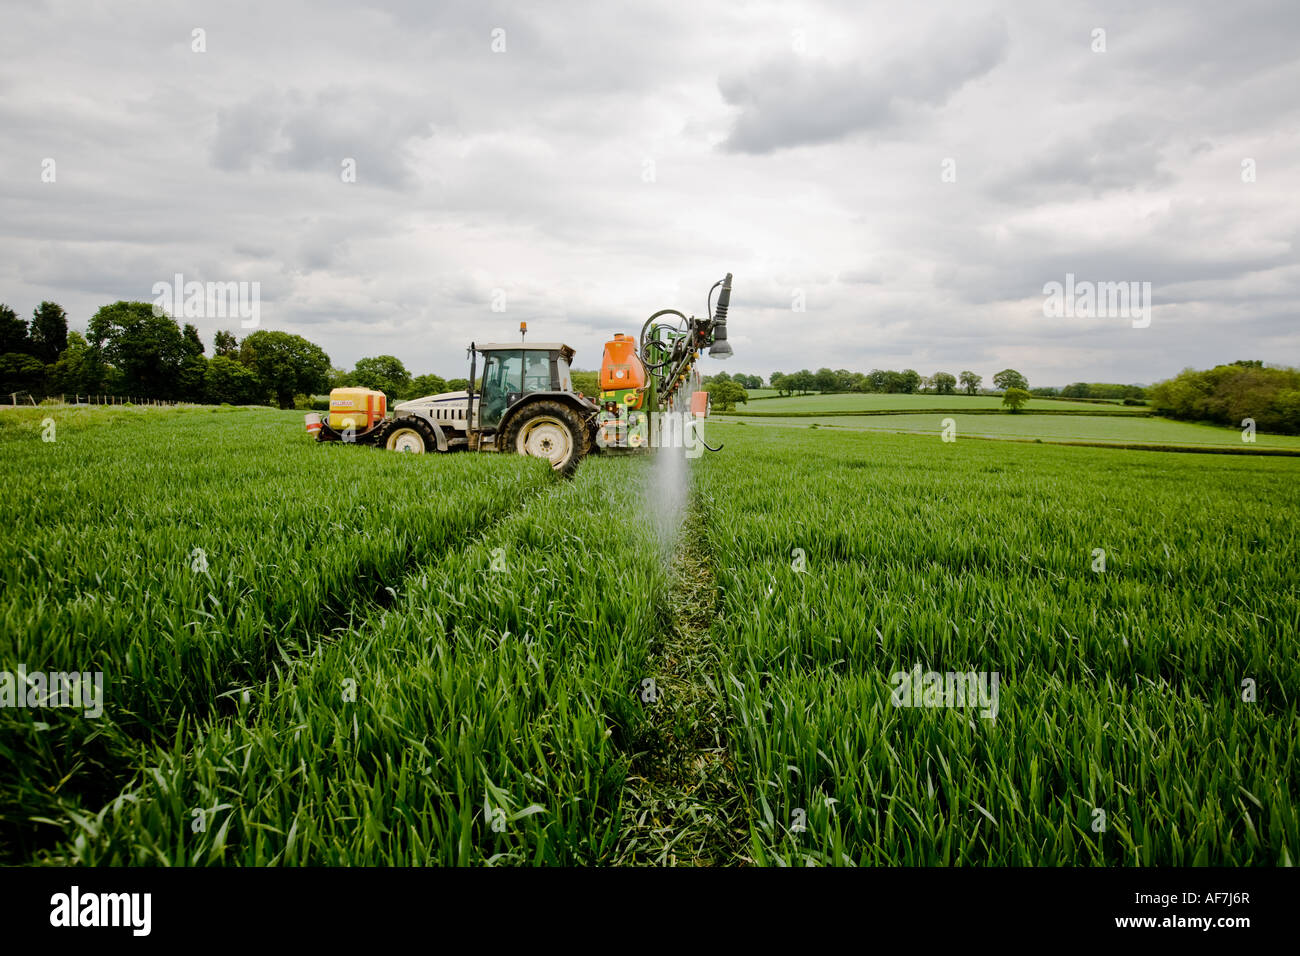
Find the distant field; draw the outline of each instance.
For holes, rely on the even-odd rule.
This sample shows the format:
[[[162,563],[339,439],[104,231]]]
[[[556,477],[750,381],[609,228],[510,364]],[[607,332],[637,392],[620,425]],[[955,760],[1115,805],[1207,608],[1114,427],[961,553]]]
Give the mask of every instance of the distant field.
[[[1007,415],[940,416],[933,414],[900,414],[826,417],[755,418],[747,420],[752,424],[808,427],[930,434],[938,434],[943,430],[945,417],[952,417],[956,423],[957,437],[1038,438],[1047,441],[1076,441],[1185,446],[1229,446],[1264,449],[1300,449],[1300,437],[1258,434],[1254,446],[1243,443],[1240,430],[1178,422],[1154,417]],[[745,421],[741,417],[727,421]]]
[[[1000,396],[972,396],[958,395],[838,393],[764,399],[759,405],[739,406],[742,412],[813,414],[827,412],[872,412],[939,408],[944,409],[1001,409],[1002,400]],[[1024,409],[1032,411],[1117,411],[1142,415],[1150,412],[1146,406],[1127,406],[1117,403],[1102,405],[1087,402],[1036,398],[1029,401]],[[749,391],[751,398],[758,397],[759,390]],[[762,390],[773,395],[772,390]]]

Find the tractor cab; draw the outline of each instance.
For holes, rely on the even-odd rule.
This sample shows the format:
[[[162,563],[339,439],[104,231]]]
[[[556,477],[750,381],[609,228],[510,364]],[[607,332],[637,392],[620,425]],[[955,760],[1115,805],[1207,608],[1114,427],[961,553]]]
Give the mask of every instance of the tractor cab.
[[[573,391],[569,364],[575,350],[561,343],[518,343],[472,345],[474,356],[482,355],[484,362],[479,392],[468,400],[473,409],[466,439],[470,447],[482,450],[507,450],[550,460],[556,470],[570,472],[593,446],[596,405]],[[474,377],[474,367],[471,363],[471,381]]]
[[[478,428],[493,429],[499,427],[504,415],[526,396],[542,392],[572,392],[569,362],[574,354],[574,349],[560,343],[536,343],[526,345],[522,343],[476,345],[476,350],[483,355],[484,361],[480,394],[478,398]]]

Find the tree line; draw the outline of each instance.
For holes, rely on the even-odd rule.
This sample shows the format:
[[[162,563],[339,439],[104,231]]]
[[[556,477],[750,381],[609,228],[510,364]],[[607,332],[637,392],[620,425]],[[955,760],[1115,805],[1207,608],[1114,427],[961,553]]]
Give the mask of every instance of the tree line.
[[[1136,402],[1146,398],[1146,389],[1140,386],[1111,383],[1094,383],[1076,382],[1061,388],[1051,387],[1036,387],[1029,390],[1033,395],[1041,397],[1056,397],[1080,399],[1131,400]]]
[[[937,394],[956,394],[959,386],[967,395],[979,394],[983,377],[971,371],[964,371],[958,376],[940,371],[926,378],[911,368],[900,371],[874,369],[868,373],[855,373],[845,369],[835,370],[822,368],[814,373],[807,369],[792,373],[772,372],[767,386],[776,390],[780,396],[803,395],[811,393],[886,393],[909,394],[927,391]],[[719,410],[730,410],[737,404],[748,404],[748,390],[764,387],[761,376],[720,372],[704,378],[704,388],[711,394],[713,406]],[[1017,370],[1007,369],[993,375],[995,386],[1004,392],[1023,391],[1028,399],[1028,381]]]
[[[42,302],[28,322],[6,305],[0,305],[0,392],[25,392],[46,395],[108,394],[160,400],[241,404],[277,403],[282,407],[293,407],[296,395],[310,394],[327,386],[332,366],[321,348],[298,335],[261,329],[240,340],[227,330],[216,333],[210,358],[194,324],[179,325],[169,314],[157,314],[151,303],[120,301],[100,308],[90,320],[85,335],[68,329],[66,312],[54,302]]]
[[[874,369],[867,373],[822,368],[814,372],[807,369],[792,373],[773,372],[768,380],[768,387],[776,389],[781,396],[844,392],[909,394],[924,392],[934,394],[986,394],[983,376],[968,370],[955,375],[948,372],[937,372],[925,377],[914,369],[894,370]],[[1146,391],[1139,385],[1076,382],[1063,387],[1048,386],[1030,388],[1026,376],[1013,369],[1005,369],[992,376],[993,391],[1004,392],[1010,389],[1024,390],[1037,397],[1057,397],[1083,399],[1142,400]],[[704,379],[706,383],[736,382],[746,389],[764,388],[763,379],[756,375],[733,375],[722,372]]]
[[[838,393],[846,392],[911,394],[925,391],[937,394],[955,394],[960,391],[970,395],[979,394],[984,377],[968,370],[955,375],[948,372],[938,372],[926,377],[912,368],[901,371],[874,369],[866,373],[821,368],[815,372],[806,369],[791,373],[773,372],[769,378],[769,386],[783,395],[807,394],[811,392]],[[1028,382],[1024,375],[1014,369],[1006,369],[993,375],[994,387],[1003,391],[1013,388],[1028,390]]]
[[[384,355],[360,359],[351,371],[333,367],[327,354],[319,346],[298,335],[273,330],[256,330],[241,340],[228,330],[216,331],[210,356],[195,326],[156,312],[151,303],[119,301],[96,311],[84,334],[69,330],[66,311],[54,302],[42,302],[27,321],[8,306],[0,303],[0,394],[20,393],[69,396],[105,394],[155,400],[221,404],[274,404],[290,409],[300,397],[323,393],[335,387],[354,386],[383,390],[392,401],[468,388],[467,378],[445,380],[436,375],[413,376],[397,357]]]
[[[1250,419],[1258,430],[1300,435],[1300,369],[1289,367],[1265,367],[1263,360],[1239,360],[1202,371],[1186,369],[1174,378],[1154,385],[1148,391],[1149,402],[1156,414],[1197,422],[1208,422],[1240,428]]]

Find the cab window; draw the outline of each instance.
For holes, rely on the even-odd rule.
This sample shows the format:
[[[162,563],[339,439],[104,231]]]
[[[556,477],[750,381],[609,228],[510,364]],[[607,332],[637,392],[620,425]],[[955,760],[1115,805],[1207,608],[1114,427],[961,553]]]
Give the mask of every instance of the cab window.
[[[524,364],[523,351],[494,351],[488,353],[484,369],[482,391],[481,426],[488,427],[498,424],[507,406],[510,395],[521,393]]]
[[[526,363],[524,372],[523,387],[522,391],[526,393],[551,390],[550,354],[545,351],[526,351],[525,356]]]

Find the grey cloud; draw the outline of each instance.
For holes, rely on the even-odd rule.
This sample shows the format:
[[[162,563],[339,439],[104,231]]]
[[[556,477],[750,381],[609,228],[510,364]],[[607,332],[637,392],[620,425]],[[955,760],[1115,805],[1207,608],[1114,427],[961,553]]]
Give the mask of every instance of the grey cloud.
[[[216,133],[212,148],[212,161],[218,168],[228,171],[249,171],[258,157],[268,153],[274,148],[274,138],[282,122],[279,116],[267,109],[267,103],[256,99],[232,107],[218,110],[216,117]]]
[[[863,66],[856,63],[836,64],[789,54],[764,62],[747,73],[725,76],[719,80],[719,89],[727,103],[741,109],[723,147],[732,151],[760,154],[783,148],[832,142],[857,132],[887,128],[898,122],[904,110],[919,106],[939,107],[969,81],[990,71],[1005,58],[1010,39],[1004,21],[995,18],[966,27],[947,27],[935,33],[917,50],[910,50],[886,63]]]
[[[291,170],[312,171],[339,181],[345,159],[355,163],[357,185],[377,184],[396,189],[410,186],[415,176],[408,150],[412,142],[432,135],[432,122],[401,100],[377,90],[326,89],[307,97],[296,90],[281,96],[262,96],[218,111],[212,154],[213,164],[224,171],[248,172],[262,165]]]
[[[1174,175],[1162,166],[1163,150],[1169,143],[1171,124],[1162,118],[1128,115],[1099,125],[1083,134],[1068,135],[992,183],[991,194],[1002,200],[1034,203],[1055,202],[1087,196],[1096,197],[1113,190],[1132,190],[1166,185],[1174,181]],[[1194,152],[1204,148],[1203,144],[1193,144],[1188,148]]]

